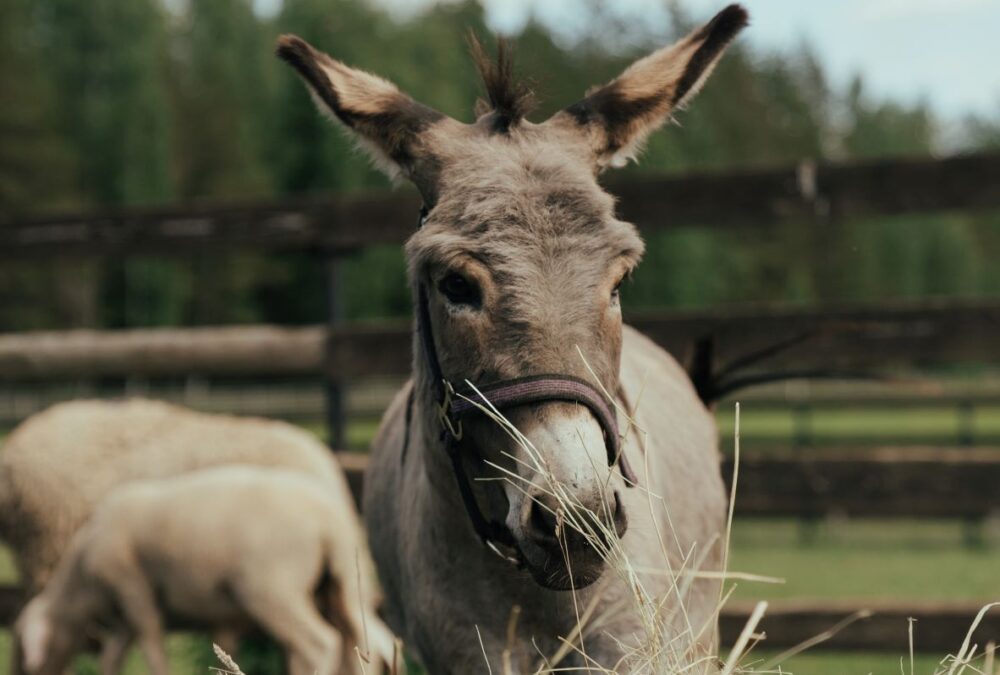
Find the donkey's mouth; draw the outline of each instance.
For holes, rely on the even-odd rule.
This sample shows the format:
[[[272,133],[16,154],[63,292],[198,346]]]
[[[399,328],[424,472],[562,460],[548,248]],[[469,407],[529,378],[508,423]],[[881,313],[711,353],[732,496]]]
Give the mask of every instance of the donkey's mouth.
[[[597,551],[590,547],[567,549],[555,542],[551,545],[543,545],[529,540],[519,542],[519,548],[525,568],[537,584],[551,590],[579,590],[596,582],[603,574],[607,565]]]

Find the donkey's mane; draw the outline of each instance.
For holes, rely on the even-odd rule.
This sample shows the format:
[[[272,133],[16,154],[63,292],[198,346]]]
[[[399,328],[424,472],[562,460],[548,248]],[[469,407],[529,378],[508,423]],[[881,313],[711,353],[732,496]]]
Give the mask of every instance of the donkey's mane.
[[[513,51],[509,42],[502,38],[497,38],[497,52],[495,61],[488,53],[474,32],[470,31],[468,40],[472,58],[485,88],[487,100],[478,100],[476,110],[477,117],[490,113],[493,131],[505,133],[512,127],[517,125],[535,106],[535,96],[529,85],[515,79],[513,65]]]

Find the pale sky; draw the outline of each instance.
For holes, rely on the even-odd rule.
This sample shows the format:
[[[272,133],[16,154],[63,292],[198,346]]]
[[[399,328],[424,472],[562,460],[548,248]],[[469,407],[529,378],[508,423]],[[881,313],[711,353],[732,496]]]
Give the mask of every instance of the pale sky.
[[[912,104],[924,98],[940,116],[952,121],[970,112],[997,118],[1000,112],[1000,0],[742,0],[751,13],[751,25],[741,38],[762,53],[792,51],[805,42],[818,55],[833,85],[842,91],[855,72],[863,73],[869,94]],[[570,42],[595,19],[588,8],[594,3],[580,0],[483,0],[491,27],[506,33],[517,32],[533,15],[562,39]],[[613,14],[626,25],[633,20],[648,35],[671,35],[665,0],[618,0],[606,3],[604,11]],[[705,21],[726,4],[725,0],[677,0],[692,21]],[[373,0],[403,16],[419,12],[435,0]],[[261,11],[273,12],[282,0],[256,0]]]

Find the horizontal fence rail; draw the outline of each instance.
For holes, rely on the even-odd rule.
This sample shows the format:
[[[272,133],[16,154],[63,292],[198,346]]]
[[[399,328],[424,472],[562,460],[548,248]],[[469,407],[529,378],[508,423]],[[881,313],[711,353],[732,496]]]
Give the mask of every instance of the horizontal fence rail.
[[[868,517],[941,517],[979,518],[1000,515],[1000,504],[996,497],[996,486],[1000,484],[1000,448],[957,449],[927,448],[885,448],[863,455],[840,457],[830,451],[805,457],[743,459],[739,469],[735,514],[745,517],[787,517],[837,515]],[[353,493],[359,506],[367,455],[339,453]],[[725,459],[721,470],[728,485],[733,477],[732,460]]]
[[[107,387],[96,387],[89,381],[14,383],[0,386],[0,427],[13,424],[56,403],[79,398],[141,396],[167,401],[201,411],[253,416],[266,416],[303,423],[319,421],[325,411],[324,391],[318,381],[295,378],[291,383],[275,384],[269,380],[225,382],[194,377],[164,382],[154,379],[126,378]],[[966,434],[969,441],[992,434],[1000,437],[1000,430],[978,430],[975,416],[977,412],[1000,409],[1000,388],[994,383],[980,387],[952,386],[919,376],[894,380],[890,387],[872,392],[857,382],[845,383],[833,392],[812,383],[801,387],[782,384],[787,391],[782,395],[748,390],[721,401],[718,408],[729,411],[736,400],[741,403],[744,416],[748,413],[788,413],[794,417],[801,416],[810,436],[817,433],[811,427],[814,413],[854,411],[906,412],[940,410],[955,413],[955,427],[941,432],[942,437]],[[393,376],[369,381],[348,388],[343,406],[348,419],[370,420],[380,418],[402,384],[402,377]],[[838,441],[848,438],[870,446],[874,441],[871,432],[860,432],[855,435],[838,431],[835,436]],[[793,428],[772,433],[779,442],[797,430]],[[766,438],[769,434],[744,430],[743,437]],[[893,432],[886,435],[895,442],[907,434]],[[911,434],[926,438],[927,432]],[[881,433],[877,438],[887,442]]]
[[[610,183],[609,188],[619,198],[620,216],[649,231],[676,225],[756,226],[817,217],[848,218],[955,210],[970,211],[1000,208],[1000,153],[985,153],[943,159],[919,158],[843,163],[804,163],[782,168],[639,179]],[[415,196],[372,194],[355,197],[299,198],[249,204],[203,204],[59,214],[0,222],[0,257],[97,256],[131,254],[178,254],[237,248],[339,252],[356,250],[369,245],[400,242],[412,232],[419,204]]]
[[[914,650],[919,653],[952,654],[958,651],[981,605],[973,602],[912,602],[904,601],[846,602],[838,601],[808,602],[785,601],[770,605],[757,631],[766,635],[760,647],[778,649],[794,647],[825,632],[846,618],[860,611],[870,615],[851,624],[815,648],[823,650],[862,650],[895,652],[901,656],[909,652],[908,635],[909,618],[918,619],[914,629]],[[732,645],[738,638],[752,611],[752,604],[734,601],[722,609],[720,616],[720,635],[723,646]],[[12,625],[24,600],[20,589],[10,586],[0,586],[0,626]],[[1000,614],[987,614],[973,634],[973,643],[983,645],[990,641],[1000,641]]]
[[[914,652],[944,656],[957,653],[984,603],[967,601],[955,602],[882,601],[784,601],[770,604],[756,632],[766,635],[757,648],[780,649],[795,647],[824,633],[846,619],[862,611],[866,614],[811,650],[850,650],[891,652],[904,659],[909,652],[909,620],[914,618]],[[734,643],[743,629],[753,606],[739,601],[724,607],[720,615],[720,635],[722,644],[730,645]],[[972,635],[971,644],[983,645],[1000,640],[1000,612],[987,614]]]
[[[371,376],[402,376],[410,372],[411,329],[408,321],[373,324],[355,323],[327,330],[321,327],[284,328],[271,326],[17,333],[0,335],[0,380],[34,381],[102,377],[201,375],[211,376],[298,375],[325,373],[344,379]],[[811,368],[886,369],[947,363],[995,361],[1000,351],[1000,301],[963,301],[931,302],[809,308],[738,308],[631,315],[628,322],[683,360],[694,342],[711,338],[717,361],[723,367],[768,346],[790,341],[794,344],[756,365],[772,370],[783,368]]]
[[[996,486],[1000,484],[1000,448],[885,447],[857,452],[839,450],[816,450],[794,457],[743,457],[739,467],[735,513],[744,516],[767,517],[816,517],[839,515],[859,517],[948,518],[980,519],[1000,515],[1000,501],[996,497]],[[733,474],[732,459],[723,461],[723,476],[729,481]]]

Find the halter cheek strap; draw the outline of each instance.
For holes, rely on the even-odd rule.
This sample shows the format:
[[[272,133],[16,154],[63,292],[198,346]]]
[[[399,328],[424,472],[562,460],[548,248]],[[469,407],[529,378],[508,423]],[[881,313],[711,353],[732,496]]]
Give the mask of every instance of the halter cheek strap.
[[[487,547],[514,563],[520,564],[520,555],[510,530],[504,525],[488,520],[481,511],[470,484],[459,448],[463,435],[462,420],[469,415],[483,414],[481,407],[503,411],[514,407],[542,402],[572,402],[586,406],[602,427],[609,466],[618,465],[628,487],[632,487],[639,482],[622,452],[616,414],[603,394],[585,380],[565,374],[541,374],[499,381],[474,388],[467,387],[457,391],[443,375],[435,343],[429,310],[429,300],[425,285],[421,282],[418,288],[417,329],[430,376],[441,429],[441,439],[450,458],[460,494],[477,535]],[[422,226],[429,212],[422,206],[418,228]],[[497,544],[514,550],[513,555],[501,551]]]

